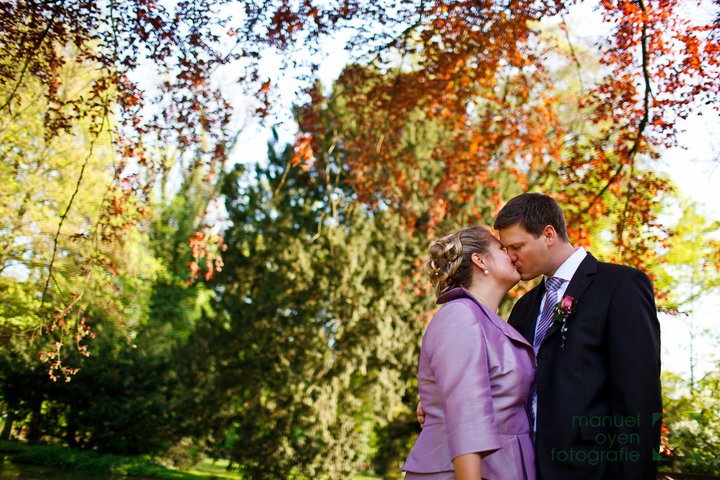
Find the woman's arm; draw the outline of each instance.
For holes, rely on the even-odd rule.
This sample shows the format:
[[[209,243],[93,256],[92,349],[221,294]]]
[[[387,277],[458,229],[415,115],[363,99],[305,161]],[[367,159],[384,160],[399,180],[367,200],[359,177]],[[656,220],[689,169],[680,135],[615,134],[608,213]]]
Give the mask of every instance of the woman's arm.
[[[496,428],[490,381],[488,349],[494,346],[488,342],[484,331],[473,310],[462,302],[452,303],[445,305],[428,326],[423,348],[441,400],[448,442],[449,455],[454,461],[457,478],[480,480],[480,455],[501,449],[502,443]],[[467,472],[465,476],[458,475],[459,471]]]
[[[481,459],[480,454],[474,453],[461,455],[453,459],[456,480],[481,480]]]

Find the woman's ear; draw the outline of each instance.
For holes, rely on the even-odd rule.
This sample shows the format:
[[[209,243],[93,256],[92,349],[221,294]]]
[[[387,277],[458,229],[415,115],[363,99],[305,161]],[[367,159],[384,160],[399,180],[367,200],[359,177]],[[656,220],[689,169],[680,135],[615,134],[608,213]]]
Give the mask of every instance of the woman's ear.
[[[471,256],[471,261],[479,268],[484,271],[487,271],[487,266],[484,259],[483,258],[479,253],[473,253]]]

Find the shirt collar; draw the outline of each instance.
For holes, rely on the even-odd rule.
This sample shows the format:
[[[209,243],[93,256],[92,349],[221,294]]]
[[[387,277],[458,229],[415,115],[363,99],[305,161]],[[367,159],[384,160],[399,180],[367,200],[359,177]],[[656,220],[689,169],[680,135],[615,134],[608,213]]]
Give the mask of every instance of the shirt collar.
[[[558,268],[553,277],[561,278],[567,282],[570,281],[587,254],[586,250],[581,246],[576,248],[572,255]]]

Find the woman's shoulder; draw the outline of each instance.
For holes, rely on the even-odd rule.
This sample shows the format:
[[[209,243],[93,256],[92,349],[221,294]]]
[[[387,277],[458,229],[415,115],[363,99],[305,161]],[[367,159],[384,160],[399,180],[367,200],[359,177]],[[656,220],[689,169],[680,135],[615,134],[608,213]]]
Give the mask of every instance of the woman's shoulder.
[[[433,317],[429,323],[423,337],[421,352],[427,355],[432,356],[438,352],[465,352],[470,348],[476,348],[477,342],[487,338],[486,327],[482,319],[482,311],[469,299],[460,298],[445,303],[442,307]]]
[[[483,315],[482,311],[476,303],[472,299],[464,297],[460,297],[451,300],[443,304],[439,311],[435,313],[428,326],[428,332],[435,330],[443,330],[450,329],[454,330],[471,328],[475,325],[480,323]]]

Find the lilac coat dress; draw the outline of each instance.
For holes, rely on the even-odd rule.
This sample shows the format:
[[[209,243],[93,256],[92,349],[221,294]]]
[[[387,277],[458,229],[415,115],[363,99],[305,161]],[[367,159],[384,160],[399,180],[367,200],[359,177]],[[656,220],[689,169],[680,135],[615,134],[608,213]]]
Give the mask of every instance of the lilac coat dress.
[[[535,358],[532,346],[513,328],[479,302],[465,288],[456,288],[441,295],[436,302],[443,305],[428,325],[422,344],[419,362],[418,385],[421,402],[426,415],[425,425],[402,469],[412,478],[414,473],[425,474],[422,478],[452,478],[453,464],[452,459],[460,455],[474,452],[482,454],[482,477],[491,480],[532,480],[536,479],[534,453],[526,407],[529,389],[534,376]]]

